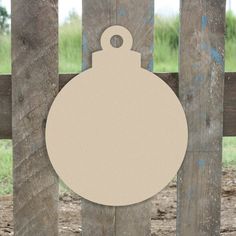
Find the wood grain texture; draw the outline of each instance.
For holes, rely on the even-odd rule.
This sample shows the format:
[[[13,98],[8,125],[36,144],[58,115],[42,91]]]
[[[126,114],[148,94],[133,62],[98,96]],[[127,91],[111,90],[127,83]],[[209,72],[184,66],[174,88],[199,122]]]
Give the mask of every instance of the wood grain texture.
[[[103,0],[99,1],[87,0],[83,0],[82,31],[82,35],[83,39],[82,43],[83,47],[82,54],[83,70],[84,70],[92,66],[92,54],[94,51],[101,50],[100,41],[101,35],[106,28],[111,25],[115,24],[116,0]],[[93,203],[82,198],[81,206],[82,226],[82,232],[83,236],[105,236],[103,235],[111,236],[115,235],[115,207],[104,206]]]
[[[100,205],[97,204],[86,200],[87,199],[82,199],[81,207],[82,225],[82,235],[85,236],[105,236],[103,235],[111,236],[116,235],[115,232],[115,207],[106,206]]]
[[[178,174],[177,229],[177,235],[184,236],[194,235],[205,236],[215,236],[220,235],[221,169],[223,125],[223,101],[224,79],[224,35],[225,13],[225,1],[215,0],[204,0],[200,1],[192,0],[181,0],[181,7],[180,53],[180,67],[179,96],[185,110],[188,122],[189,132],[189,143],[185,159],[181,168]]]
[[[223,119],[223,132],[224,136],[236,136],[236,73],[225,73],[224,88],[224,100]]]
[[[116,7],[116,24],[124,26],[130,31],[133,38],[133,45],[132,49],[141,53],[142,57],[142,67],[151,71],[153,70],[153,59],[154,37],[154,0],[117,0]]]
[[[224,109],[223,114],[224,118],[223,125],[223,132],[224,136],[236,136],[236,121],[235,123],[236,117],[236,72],[225,72],[224,91]],[[12,105],[11,104],[11,75],[0,75],[0,139],[11,139],[12,135],[11,128],[11,121],[12,117],[11,110]],[[162,79],[172,88],[174,92],[178,95],[178,87],[179,79],[178,73],[154,73]],[[68,82],[78,74],[59,74],[59,83],[60,89]]]
[[[12,93],[11,82],[11,75],[0,75],[0,139],[7,139],[12,137],[12,106],[11,101],[12,101],[11,97]]]
[[[151,199],[146,200],[140,203],[128,206],[120,207],[116,207],[115,218],[116,221],[115,228],[116,235],[123,236],[131,236],[135,235],[140,236],[147,236],[151,235]]]
[[[81,1],[83,5],[82,26],[82,48],[83,46],[82,55],[82,60],[83,70],[87,69],[87,68],[91,67],[92,63],[92,53],[95,51],[101,50],[100,38],[104,30],[110,26],[116,24],[116,0],[104,0],[98,1],[86,0]]]
[[[48,158],[45,145],[44,134],[46,119],[49,108],[58,91],[59,86],[58,75],[58,61],[57,57],[58,47],[58,17],[57,0],[40,0],[36,1],[18,0],[13,0],[12,3],[12,121],[13,143],[13,173],[14,181],[13,185],[14,195],[14,207],[13,211],[14,217],[14,235],[25,236],[54,236],[58,235],[58,178],[53,169]]]
[[[154,0],[117,0],[116,13],[116,24],[124,26],[130,31],[133,38],[133,45],[132,49],[141,53],[142,57],[142,67],[152,71],[153,67],[153,63],[154,27]],[[115,216],[116,222],[116,230],[115,228],[116,235],[123,236],[146,236],[151,234],[151,200],[148,200],[141,203],[124,207],[117,207]]]
[[[83,69],[86,69],[91,66],[91,56],[92,52],[101,49],[100,44],[100,37],[102,33],[108,26],[116,24],[124,26],[130,30],[134,38],[134,44],[133,48],[141,52],[143,57],[142,62],[143,67],[152,69],[153,59],[153,34],[154,12],[154,1],[142,0],[135,1],[133,0],[128,1],[116,0],[104,0],[95,2],[91,0],[83,1]],[[150,202],[151,201],[129,207],[116,208],[112,207],[102,206],[83,200],[82,203],[82,227],[83,235],[87,236],[118,235],[131,235],[142,236],[150,234]],[[120,42],[116,39],[113,43],[117,44]]]

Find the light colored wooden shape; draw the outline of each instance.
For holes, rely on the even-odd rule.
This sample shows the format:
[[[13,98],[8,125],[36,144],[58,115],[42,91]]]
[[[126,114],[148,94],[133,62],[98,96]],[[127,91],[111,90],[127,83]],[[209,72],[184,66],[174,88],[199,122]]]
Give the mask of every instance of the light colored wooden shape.
[[[141,54],[130,50],[132,46],[132,36],[126,28],[119,26],[111,26],[103,33],[101,40],[102,50],[93,54],[93,63],[92,68],[75,77],[63,88],[53,103],[48,116],[46,131],[46,141],[48,153],[53,166],[64,182],[74,191],[86,199],[101,204],[119,206],[137,203],[148,199],[165,187],[177,172],[183,160],[187,144],[187,122],[180,102],[170,87],[164,82],[148,71],[141,68]],[[123,39],[123,45],[119,48],[111,47],[110,40],[115,35],[120,35]]]

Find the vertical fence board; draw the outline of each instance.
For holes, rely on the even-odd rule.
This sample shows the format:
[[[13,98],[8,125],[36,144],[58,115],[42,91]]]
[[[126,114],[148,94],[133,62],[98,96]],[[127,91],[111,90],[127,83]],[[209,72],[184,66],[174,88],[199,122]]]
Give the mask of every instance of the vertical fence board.
[[[153,35],[154,13],[154,1],[142,0],[131,0],[127,1],[121,0],[104,0],[95,2],[91,0],[87,0],[83,2],[83,69],[86,69],[91,66],[91,53],[101,48],[100,45],[100,37],[105,28],[111,25],[116,24],[122,25],[128,28],[131,32],[134,38],[134,43],[133,48],[142,53],[142,66],[152,71],[153,59]],[[150,234],[150,209],[151,207],[150,200],[142,203],[126,207],[110,207],[102,206],[83,200],[82,203],[82,225],[83,235],[85,236],[120,235],[118,236],[127,235],[143,236]]]
[[[220,235],[220,212],[221,190],[221,169],[222,147],[223,123],[223,97],[224,75],[224,35],[225,13],[225,1],[217,0],[181,0],[180,57],[179,95],[185,110],[187,117],[189,129],[189,143],[188,148],[184,162],[178,174],[178,196],[177,229],[177,235],[183,236],[196,235],[207,236],[213,235],[215,236]]]
[[[58,235],[58,179],[52,167],[48,158],[45,146],[44,133],[47,114],[51,104],[58,91],[59,82],[58,79],[58,37],[57,0],[40,0],[36,1],[20,0],[12,0],[12,113],[13,149],[14,205],[14,235],[33,236],[31,235],[54,236]]]
[[[103,31],[109,26],[115,24],[116,20],[116,16],[115,12],[116,8],[116,0],[103,0],[99,1],[87,0],[83,0],[83,14],[82,18],[83,44],[83,69],[91,68],[92,58],[92,52],[96,51],[101,49],[100,42],[100,38]],[[83,236],[101,236],[108,235],[110,236],[115,235],[115,207],[111,207],[99,205],[88,201],[82,198],[81,214],[82,218],[82,232]]]
[[[127,27],[130,31],[132,35],[134,40],[133,49],[141,53],[142,55],[142,67],[143,67],[152,71],[153,64],[153,60],[154,18],[154,0],[117,0],[117,24]],[[151,200],[147,200],[147,201],[137,204],[129,206],[116,208],[116,235],[123,236],[145,236],[150,235],[151,227]]]
[[[154,29],[154,0],[117,0],[117,21],[116,19],[117,24],[127,27],[131,33],[133,37],[133,45],[132,49],[137,51],[142,54],[142,67],[147,69],[151,71],[153,70],[153,63]]]
[[[82,25],[82,34],[83,39],[82,43],[83,47],[82,54],[83,70],[88,69],[92,64],[92,54],[94,51],[101,50],[100,38],[104,30],[111,25],[116,24],[116,0],[105,0],[97,1],[87,0],[83,0]]]

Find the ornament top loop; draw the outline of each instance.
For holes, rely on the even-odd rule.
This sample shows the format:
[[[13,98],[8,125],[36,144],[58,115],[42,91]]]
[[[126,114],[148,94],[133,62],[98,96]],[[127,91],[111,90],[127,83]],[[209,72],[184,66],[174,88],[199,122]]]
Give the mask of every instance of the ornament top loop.
[[[118,49],[129,50],[132,48],[133,43],[133,39],[131,33],[124,27],[122,26],[117,25],[109,27],[105,30],[101,37],[101,46],[103,50],[112,49],[116,49],[118,48],[113,47],[111,43],[111,39],[112,37],[117,35],[121,37],[123,40],[123,44]]]

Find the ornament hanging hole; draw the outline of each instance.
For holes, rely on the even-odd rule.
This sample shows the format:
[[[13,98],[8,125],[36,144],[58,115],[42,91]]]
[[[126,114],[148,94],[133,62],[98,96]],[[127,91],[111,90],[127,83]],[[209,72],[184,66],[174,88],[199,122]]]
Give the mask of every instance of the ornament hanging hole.
[[[125,28],[123,26],[119,26],[117,24],[116,26],[112,26],[105,30],[102,35],[101,38],[101,46],[103,50],[117,49],[118,48],[124,50],[129,50],[132,48],[133,40],[133,39],[130,32]],[[119,37],[119,40],[115,39]],[[123,42],[122,43],[122,44],[119,43]]]
[[[110,44],[115,48],[119,48],[122,47],[123,43],[124,43],[123,38],[119,35],[115,35],[113,36],[112,36],[110,40]]]

